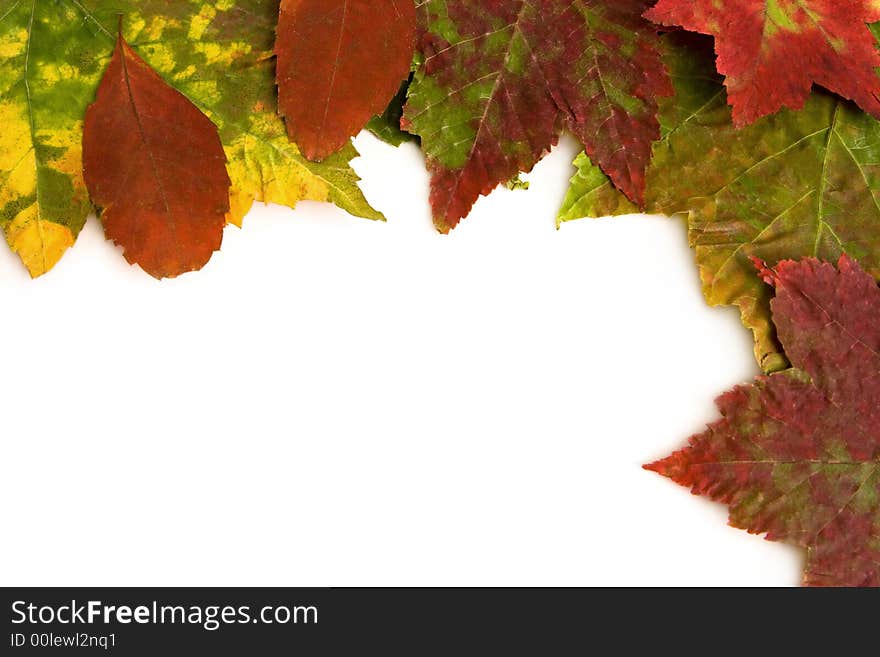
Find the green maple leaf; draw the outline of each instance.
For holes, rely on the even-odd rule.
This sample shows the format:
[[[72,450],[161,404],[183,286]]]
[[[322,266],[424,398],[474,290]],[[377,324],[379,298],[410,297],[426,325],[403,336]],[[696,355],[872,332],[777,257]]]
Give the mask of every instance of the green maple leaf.
[[[676,36],[666,40],[666,57],[676,89],[675,98],[661,100],[662,139],[655,144],[653,160],[647,175],[647,211],[662,214],[687,213],[690,243],[695,250],[705,297],[711,305],[734,305],[740,308],[744,324],[754,331],[757,358],[766,371],[776,371],[787,365],[770,319],[769,293],[754,270],[750,256],[771,262],[810,256],[834,261],[843,253],[855,258],[874,276],[880,273],[880,123],[848,102],[821,91],[814,92],[802,111],[783,111],[738,131],[733,125],[723,86],[703,48],[708,44]],[[632,213],[637,211],[583,154],[575,162],[578,169],[559,215],[560,222],[578,218]]]
[[[282,120],[276,114],[273,47],[279,0],[160,1],[110,0],[0,0],[0,224],[11,247],[18,253],[34,277],[49,271],[73,243],[91,209],[82,176],[81,149],[83,119],[114,47],[118,22],[122,15],[124,35],[141,57],[212,119],[218,127],[232,178],[230,222],[239,223],[255,199],[292,206],[301,200],[330,201],[353,214],[379,220],[382,216],[368,205],[357,185],[357,177],[347,163],[358,154],[351,145],[319,164],[307,161],[287,138]]]

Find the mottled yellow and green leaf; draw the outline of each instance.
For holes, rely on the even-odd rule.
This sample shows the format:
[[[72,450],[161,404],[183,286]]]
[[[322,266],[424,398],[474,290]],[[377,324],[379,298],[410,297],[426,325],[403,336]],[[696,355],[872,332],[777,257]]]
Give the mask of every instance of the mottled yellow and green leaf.
[[[329,201],[353,214],[373,219],[383,218],[365,200],[349,162],[357,154],[352,145],[321,163],[308,162],[288,140],[276,107],[272,50],[279,0],[162,1],[158,0],[0,0],[0,228],[34,277],[49,271],[76,239],[91,209],[82,176],[81,149],[83,117],[113,50],[120,15],[126,39],[147,62],[213,120],[220,132],[232,181],[230,222],[239,224],[255,199],[292,206],[301,200]]]

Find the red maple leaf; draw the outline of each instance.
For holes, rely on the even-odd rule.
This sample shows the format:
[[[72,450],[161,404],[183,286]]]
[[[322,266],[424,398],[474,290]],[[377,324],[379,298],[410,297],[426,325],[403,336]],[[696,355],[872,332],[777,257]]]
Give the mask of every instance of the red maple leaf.
[[[875,71],[880,64],[876,41],[866,24],[880,20],[880,4],[870,0],[696,0],[661,0],[644,16],[662,25],[677,26],[716,37],[717,71],[725,76],[735,124],[740,127],[785,107],[802,109],[814,82],[855,102],[863,109],[880,119],[880,78]]]
[[[795,368],[740,386],[720,397],[717,403],[723,418],[691,439],[688,447],[646,467],[662,474],[700,494],[729,505],[731,525],[806,548],[808,555],[804,580],[807,585],[880,586],[880,289],[873,278],[845,255],[837,267],[814,259],[782,262],[772,270],[761,266],[763,277],[777,289],[771,308],[781,343]]]

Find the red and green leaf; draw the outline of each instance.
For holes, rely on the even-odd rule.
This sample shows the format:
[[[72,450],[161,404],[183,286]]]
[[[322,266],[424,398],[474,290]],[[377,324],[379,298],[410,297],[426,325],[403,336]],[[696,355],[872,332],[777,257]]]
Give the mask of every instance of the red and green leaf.
[[[431,174],[431,202],[436,225],[444,233],[457,225],[481,195],[529,170],[555,144],[564,126],[579,138],[595,162],[634,203],[642,204],[652,141],[659,137],[656,98],[672,92],[658,49],[655,30],[641,17],[648,0],[546,0],[513,0],[486,2],[475,0],[427,0],[420,7],[422,61],[413,82],[404,115],[404,128],[420,136]]]
[[[880,291],[874,279],[848,257],[842,255],[838,268],[815,259],[782,262],[771,270],[761,264],[761,274],[777,291],[771,306],[780,341],[795,368],[768,376],[730,391],[717,400],[723,418],[691,439],[688,447],[647,467],[730,507],[730,524],[754,533],[765,533],[768,539],[788,542],[806,548],[808,555],[804,580],[807,585],[880,586]]]
[[[673,0],[661,0],[645,16],[665,26],[678,26],[715,37],[718,73],[724,74],[735,125],[741,127],[783,108],[800,109],[806,102],[815,83],[857,103],[863,109],[880,119],[880,79],[876,71],[880,64],[880,57],[875,40],[866,24],[880,20],[880,4],[871,0]]]

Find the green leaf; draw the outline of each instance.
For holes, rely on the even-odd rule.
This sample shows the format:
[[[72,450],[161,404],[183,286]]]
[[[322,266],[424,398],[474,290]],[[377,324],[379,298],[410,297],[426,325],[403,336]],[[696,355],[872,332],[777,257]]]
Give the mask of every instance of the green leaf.
[[[82,174],[81,155],[82,124],[87,106],[92,99],[112,45],[73,3],[38,2],[34,0],[0,0],[0,224],[12,249],[19,254],[32,276],[38,276],[51,269],[71,245],[82,228],[91,208]],[[76,53],[69,61],[62,57],[66,53]]]
[[[399,146],[404,143],[411,142],[419,143],[419,138],[415,135],[405,131],[401,127],[401,121],[412,76],[402,84],[398,92],[386,109],[384,113],[371,119],[366,128],[381,140],[394,146]]]

